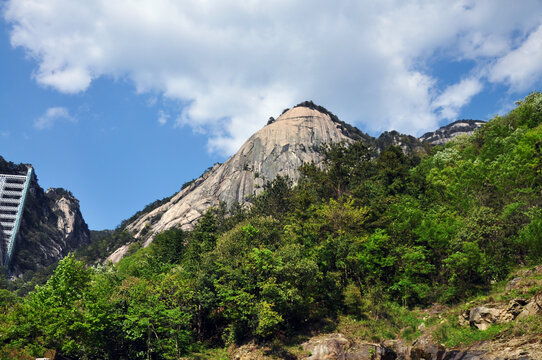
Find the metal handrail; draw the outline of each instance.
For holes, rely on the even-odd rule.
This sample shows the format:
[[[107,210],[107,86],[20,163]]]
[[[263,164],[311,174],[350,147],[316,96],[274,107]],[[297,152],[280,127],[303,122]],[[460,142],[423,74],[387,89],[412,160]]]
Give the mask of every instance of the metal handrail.
[[[24,187],[20,201],[15,222],[10,238],[4,262],[4,267],[9,268],[10,263],[12,254],[14,247],[17,234],[19,229],[20,223],[24,209],[24,205],[31,180],[32,171],[32,167],[29,167],[25,180]],[[13,175],[10,177],[16,177],[20,178],[22,177]]]

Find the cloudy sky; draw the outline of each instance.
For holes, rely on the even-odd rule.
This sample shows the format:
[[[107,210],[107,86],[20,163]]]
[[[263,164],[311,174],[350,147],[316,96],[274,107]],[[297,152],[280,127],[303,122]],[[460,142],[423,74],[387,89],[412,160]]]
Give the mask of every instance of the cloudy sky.
[[[0,45],[0,154],[9,160],[34,164],[42,186],[66,187],[80,199],[83,213],[91,229],[112,228],[153,200],[170,195],[215,162],[223,161],[272,116],[278,116],[283,109],[310,99],[374,136],[390,128],[417,136],[459,118],[488,119],[511,110],[515,101],[542,87],[542,2],[538,0],[506,1],[415,1],[225,0],[218,2],[203,0],[3,0],[1,4]]]

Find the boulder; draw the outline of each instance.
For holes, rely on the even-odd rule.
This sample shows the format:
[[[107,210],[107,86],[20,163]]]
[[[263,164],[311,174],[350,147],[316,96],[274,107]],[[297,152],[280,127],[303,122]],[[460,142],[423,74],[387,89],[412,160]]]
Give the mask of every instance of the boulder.
[[[518,313],[517,319],[521,319],[538,314],[542,308],[542,292],[535,295],[523,308],[519,314]]]
[[[508,305],[502,312],[499,319],[499,322],[508,322],[514,320],[519,315],[523,312],[524,308],[528,303],[528,301],[523,299],[514,299],[510,301]]]
[[[507,284],[505,289],[506,291],[510,291],[515,290],[521,287],[521,283],[523,279],[522,277],[517,277],[513,279]]]
[[[422,360],[420,359],[429,360],[441,360],[446,351],[446,349],[441,345],[432,341],[432,339],[428,337],[422,336],[415,341],[412,346],[410,357],[413,360]]]
[[[394,360],[397,358],[397,354],[391,349],[378,344],[362,344],[348,350],[345,354],[345,359],[348,360]]]
[[[302,345],[303,349],[311,355],[305,359],[316,360],[346,360],[345,350],[349,345],[349,341],[341,334],[331,334],[320,337],[311,339]]]
[[[397,339],[393,340],[386,340],[382,342],[382,346],[383,346],[394,351],[396,355],[396,359],[401,360],[406,360],[410,359],[410,355],[412,347],[406,343],[406,341],[402,339]]]
[[[541,283],[540,280],[534,279],[525,279],[535,275],[542,275],[542,265],[537,266],[527,270],[521,270],[516,273],[516,277],[509,281],[506,287],[506,291],[519,290]]]
[[[459,315],[459,320],[458,318],[459,324],[460,326],[464,326],[465,327],[470,326],[470,310],[467,310],[465,311]]]
[[[330,334],[313,338],[302,345],[303,349],[310,354],[306,359],[315,360],[394,360],[398,357],[395,351],[385,345],[370,343],[358,343],[349,341],[341,334]]]
[[[470,311],[470,315],[469,320],[470,325],[475,327],[481,330],[485,330],[498,321],[501,315],[501,310],[494,308],[489,308],[481,306]]]

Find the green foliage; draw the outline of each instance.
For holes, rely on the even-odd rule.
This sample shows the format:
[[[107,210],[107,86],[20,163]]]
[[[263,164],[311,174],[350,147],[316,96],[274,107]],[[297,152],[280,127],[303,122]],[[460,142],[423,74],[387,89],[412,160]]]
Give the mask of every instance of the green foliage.
[[[186,245],[186,233],[180,229],[170,229],[156,235],[151,245],[152,254],[158,261],[166,263],[180,263],[183,257]]]
[[[124,230],[119,229],[112,231],[107,230],[101,231],[91,231],[91,241],[89,245],[79,248],[74,255],[79,259],[83,260],[87,263],[90,264],[102,261],[114,251],[123,245],[133,242],[134,240],[133,236]]]
[[[522,250],[528,256],[526,256],[530,261],[535,263],[540,261],[542,258],[542,208],[534,207],[528,212],[529,222],[525,227],[520,230],[518,238],[517,247]],[[525,249],[529,249],[528,253]]]
[[[264,185],[264,192],[253,200],[252,214],[254,215],[271,216],[271,215],[279,219],[290,211],[292,207],[292,181],[287,177],[278,176],[272,181]]]
[[[459,345],[470,345],[477,342],[490,340],[495,338],[511,325],[508,324],[501,324],[492,326],[486,330],[479,330],[475,328],[467,327],[462,327],[455,325],[451,325],[447,322],[445,322],[438,326],[434,333],[436,340],[449,347],[455,347]]]

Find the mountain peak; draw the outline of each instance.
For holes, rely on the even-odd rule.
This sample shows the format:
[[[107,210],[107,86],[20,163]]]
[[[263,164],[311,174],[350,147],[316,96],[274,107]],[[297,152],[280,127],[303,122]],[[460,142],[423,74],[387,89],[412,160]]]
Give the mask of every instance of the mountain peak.
[[[330,116],[327,114],[315,109],[303,106],[296,106],[284,112],[279,117],[276,121],[280,121],[296,119],[301,119],[309,117],[323,117],[329,120],[331,120]]]
[[[304,102],[290,109],[285,110],[277,120],[272,119],[268,124],[250,137],[235,154],[224,163],[215,167],[197,179],[194,183],[171,198],[168,202],[136,219],[127,225],[126,229],[135,233],[137,237],[150,237],[161,231],[178,226],[189,230],[204,212],[211,206],[215,206],[222,202],[231,205],[235,203],[245,203],[251,197],[261,192],[268,181],[272,181],[278,175],[287,176],[295,183],[299,177],[298,167],[305,163],[314,163],[318,164],[322,163],[321,144],[356,141],[360,134],[369,137],[359,130],[342,122],[334,115],[326,109],[311,102]]]
[[[137,237],[146,239],[148,245],[156,233],[175,227],[180,227],[186,230],[192,228],[204,212],[211,207],[224,203],[229,206],[235,203],[245,204],[252,196],[259,194],[267,182],[275,179],[278,175],[287,176],[295,183],[300,175],[298,169],[302,164],[313,162],[318,165],[323,162],[322,145],[330,143],[351,142],[362,140],[376,153],[391,145],[400,146],[407,153],[423,151],[423,145],[417,138],[393,132],[384,133],[379,139],[375,139],[353,126],[342,121],[327,109],[310,101],[305,101],[289,109],[285,109],[277,119],[270,118],[268,124],[250,137],[233,156],[223,163],[215,166],[167,201],[159,206],[141,214],[127,224],[125,228]]]

